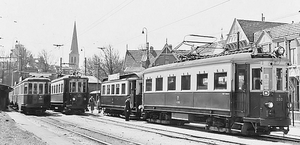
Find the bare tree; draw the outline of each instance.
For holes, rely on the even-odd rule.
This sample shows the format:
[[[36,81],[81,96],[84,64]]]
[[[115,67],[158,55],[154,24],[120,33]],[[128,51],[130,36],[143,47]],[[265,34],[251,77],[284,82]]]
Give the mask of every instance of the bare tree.
[[[17,42],[14,49],[12,49],[12,57],[18,58],[16,59],[18,60],[14,65],[13,63],[13,68],[19,68],[16,70],[23,71],[27,71],[27,69],[36,69],[35,65],[32,63],[34,62],[32,53],[28,50],[25,47],[25,46]]]
[[[108,47],[100,48],[99,51],[100,55],[96,55],[96,53],[92,58],[88,58],[86,64],[87,75],[93,75],[99,78],[99,79],[104,78],[111,74],[118,73],[122,73],[122,70],[123,60],[121,60],[119,56],[119,52],[116,50],[110,45]]]
[[[50,60],[51,56],[50,53],[49,53],[44,49],[42,50],[41,51],[38,56],[38,66],[40,70],[41,68],[42,72],[49,72],[50,70],[50,64],[51,66],[50,62],[51,64]]]

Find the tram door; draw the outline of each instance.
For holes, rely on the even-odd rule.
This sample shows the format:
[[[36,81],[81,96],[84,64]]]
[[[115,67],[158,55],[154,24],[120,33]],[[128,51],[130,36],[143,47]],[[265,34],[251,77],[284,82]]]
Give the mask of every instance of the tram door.
[[[131,105],[132,107],[136,107],[136,102],[135,104],[136,100],[136,80],[132,80],[134,81],[130,81],[130,94],[131,98],[130,101],[131,101]]]
[[[236,64],[235,83],[235,94],[233,99],[234,101],[234,109],[237,116],[245,116],[248,112],[248,105],[247,105],[249,101],[249,88],[250,90],[249,83],[249,75],[250,77],[249,70],[249,64]]]

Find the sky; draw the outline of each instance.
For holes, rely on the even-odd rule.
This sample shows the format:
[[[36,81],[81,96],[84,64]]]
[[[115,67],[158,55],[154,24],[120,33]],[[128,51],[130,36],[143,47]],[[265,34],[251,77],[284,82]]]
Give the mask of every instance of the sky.
[[[145,45],[147,35],[147,41],[157,50],[161,50],[166,43],[170,44],[174,47],[180,44],[187,35],[194,34],[214,36],[218,38],[223,34],[225,38],[229,31],[235,18],[239,19],[254,20],[260,21],[263,13],[266,21],[292,23],[293,20],[296,24],[300,22],[300,0],[0,0],[0,57],[9,55],[10,49],[14,48],[15,40],[23,44],[36,58],[43,49],[53,56],[50,63],[58,64],[59,57],[63,57],[63,62],[68,61],[68,55],[70,52],[74,23],[76,21],[78,43],[80,54],[81,65],[84,57],[90,57],[94,55],[99,55],[103,52],[97,47],[106,47],[110,45],[120,54],[120,58],[124,58],[126,49],[133,50],[137,50]],[[59,48],[53,46],[53,44],[64,44]],[[146,33],[142,34],[142,30],[146,27]]]

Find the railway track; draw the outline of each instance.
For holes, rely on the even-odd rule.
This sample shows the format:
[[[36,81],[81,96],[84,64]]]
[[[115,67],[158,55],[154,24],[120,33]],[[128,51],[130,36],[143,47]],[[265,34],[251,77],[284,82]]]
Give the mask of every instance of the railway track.
[[[276,142],[281,142],[295,144],[300,144],[300,138],[297,138],[285,136],[271,135],[265,135],[258,137],[258,139],[269,141]]]
[[[57,119],[47,117],[45,118],[38,117],[37,119],[48,124],[56,127],[62,130],[69,132],[73,134],[84,138],[95,143],[95,144],[108,145],[120,144],[125,145],[142,145],[144,144],[127,139],[122,138],[118,136],[114,136],[114,135],[99,131],[99,130],[92,129],[84,127],[78,126],[69,122]]]
[[[139,130],[146,132],[153,133],[172,138],[181,139],[194,142],[197,143],[218,145],[227,145],[225,144],[232,145],[236,144],[241,145],[247,145],[243,143],[226,140],[219,139],[200,136],[190,134],[181,132],[173,131],[170,130],[157,128],[145,126],[135,124],[125,123],[123,122],[121,123],[117,121],[105,118],[105,119],[101,117],[92,117],[80,116],[83,118],[95,121],[100,121],[103,123],[112,124],[118,126],[132,129]]]
[[[104,121],[107,123],[114,123],[114,125],[135,129],[137,129],[149,132],[156,133],[163,135],[176,134],[180,136],[180,135],[183,137],[177,137],[179,138],[187,140],[196,141],[203,140],[205,141],[201,141],[201,143],[213,143],[205,140],[215,140],[213,144],[244,144],[244,143],[229,141],[225,141],[221,139],[202,137],[185,133],[178,132],[162,129],[138,125],[134,125],[126,123],[124,123],[120,124],[120,122],[110,119],[98,117],[97,118],[93,117],[95,118],[85,118],[88,119],[98,121]],[[255,137],[255,139],[257,139],[265,141],[276,142],[287,143],[296,144],[300,144],[300,140],[299,136],[283,135],[285,136],[275,135],[262,135],[264,136]],[[187,126],[180,126],[180,128],[190,129],[195,130],[208,132],[203,127]],[[254,137],[242,136],[240,137],[245,138],[252,138]]]

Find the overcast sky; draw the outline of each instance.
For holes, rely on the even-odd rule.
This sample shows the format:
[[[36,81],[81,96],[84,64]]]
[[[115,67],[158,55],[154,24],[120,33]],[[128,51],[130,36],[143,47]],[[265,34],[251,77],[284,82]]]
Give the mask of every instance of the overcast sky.
[[[0,54],[8,55],[16,40],[22,44],[36,56],[43,49],[49,52],[53,55],[53,62],[58,62],[60,56],[63,56],[64,61],[68,61],[68,55],[70,50],[74,23],[76,20],[79,50],[83,48],[80,58],[82,63],[84,54],[88,57],[102,52],[96,47],[105,47],[111,44],[120,54],[121,58],[124,58],[127,44],[129,50],[136,50],[140,47],[145,44],[146,35],[142,33],[142,29],[146,26],[149,44],[159,50],[163,48],[167,40],[174,47],[181,43],[184,37],[189,34],[211,35],[220,38],[221,32],[226,36],[233,22],[234,18],[260,21],[263,13],[266,21],[271,21],[291,23],[292,21],[296,22],[300,22],[300,0],[0,0],[0,38]],[[55,44],[64,44],[60,51],[52,45]]]

